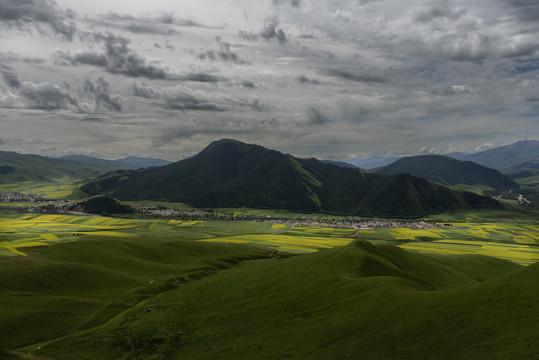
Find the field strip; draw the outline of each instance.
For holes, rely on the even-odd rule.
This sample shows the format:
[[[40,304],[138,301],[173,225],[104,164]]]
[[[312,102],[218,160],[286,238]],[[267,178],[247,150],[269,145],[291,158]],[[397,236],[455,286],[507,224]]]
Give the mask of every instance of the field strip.
[[[13,219],[0,219],[0,236],[2,236],[0,243],[0,256],[27,256],[20,248],[48,245],[54,245],[69,242],[80,241],[84,239],[76,235],[126,237],[137,236],[136,234],[121,232],[126,229],[141,229],[141,222],[129,219],[121,219],[102,217],[97,217],[66,215],[40,214],[26,214]],[[151,222],[152,225],[157,222]]]
[[[439,241],[428,243],[417,242],[399,245],[403,249],[425,253],[445,255],[474,254],[484,255],[512,261],[523,265],[527,265],[539,261],[539,247],[529,246],[530,245],[509,244],[473,242],[476,244],[468,244],[464,241],[453,240],[449,244],[449,241]]]
[[[284,251],[290,250],[296,252],[314,252],[323,249],[331,248],[339,246],[345,246],[354,240],[350,239],[323,237],[297,236],[283,235],[259,234],[257,235],[248,235],[210,239],[199,240],[199,241],[228,243],[226,242],[249,244],[262,246],[275,247]]]
[[[100,236],[104,236],[121,237],[125,237],[136,236],[136,234],[128,234],[119,232],[111,231],[83,231],[81,232],[76,232],[79,234],[87,235]]]
[[[27,242],[25,243],[21,243],[9,245],[2,246],[2,247],[15,254],[22,256],[27,256],[27,254],[23,253],[17,249],[27,247],[44,246],[48,246],[48,244],[41,242]]]

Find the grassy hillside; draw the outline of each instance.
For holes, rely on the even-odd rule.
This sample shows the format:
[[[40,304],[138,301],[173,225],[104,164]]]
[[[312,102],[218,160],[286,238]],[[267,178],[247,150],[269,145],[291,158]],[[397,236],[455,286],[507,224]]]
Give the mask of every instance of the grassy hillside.
[[[71,359],[76,352],[78,359],[94,359],[97,355],[102,359],[231,359],[248,358],[339,359],[343,358],[390,359],[442,358],[449,359],[484,359],[535,358],[538,350],[533,346],[539,326],[534,320],[539,314],[537,302],[539,267],[535,265],[524,268],[509,262],[481,256],[441,256],[413,254],[393,246],[372,245],[359,240],[348,246],[290,258],[242,262],[228,270],[187,282],[177,276],[201,267],[215,266],[239,253],[243,259],[269,255],[253,248],[183,242],[165,244],[160,241],[143,245],[128,242],[114,243],[71,244],[58,259],[73,264],[90,263],[99,270],[112,271],[113,276],[85,284],[89,277],[80,265],[63,283],[49,269],[47,280],[39,289],[60,299],[74,289],[77,293],[92,294],[91,287],[97,286],[95,293],[103,294],[111,291],[105,289],[126,282],[111,305],[124,310],[114,317],[100,315],[101,322],[89,318],[93,314],[88,310],[83,314],[84,305],[68,306],[77,299],[65,301],[66,305],[47,307],[56,319],[65,323],[53,326],[46,336],[37,330],[39,322],[23,329],[12,326],[2,346],[9,350],[33,341],[32,345],[18,351],[55,359]],[[47,248],[33,250],[33,264],[24,265],[30,269],[52,263],[55,256]],[[160,284],[170,289],[152,297],[148,281],[165,278],[168,273],[168,281]],[[30,276],[27,272],[24,276],[9,277],[8,287],[28,288]],[[104,260],[97,256],[100,246],[110,248]],[[33,320],[45,318],[45,312],[33,314]],[[116,254],[119,245],[124,255],[114,262]],[[136,296],[147,295],[148,300],[136,303]]]
[[[460,184],[471,185],[480,185],[495,188],[505,188],[518,187],[518,184],[497,170],[492,169],[482,166],[470,161],[460,161],[447,156],[433,155],[423,155],[402,158],[389,165],[383,167],[377,170],[376,173],[389,175],[402,173],[406,173],[422,177],[428,180],[440,183],[447,186]]]
[[[248,259],[273,256],[271,251],[247,246],[209,244],[187,240],[178,240],[170,236],[149,240],[137,238],[106,236],[89,236],[82,241],[60,244],[53,246],[28,247],[24,249],[26,257],[0,257],[0,289],[0,302],[3,309],[11,309],[0,314],[0,323],[4,333],[0,340],[0,349],[11,349],[32,343],[44,341],[96,326],[142,301],[196,279],[200,279]]]
[[[79,179],[93,177],[113,169],[112,167],[106,167],[89,164],[81,163],[75,161],[55,159],[34,155],[28,155],[11,152],[0,151],[0,184],[7,184],[31,181],[36,182],[52,182],[67,178],[72,179]]]

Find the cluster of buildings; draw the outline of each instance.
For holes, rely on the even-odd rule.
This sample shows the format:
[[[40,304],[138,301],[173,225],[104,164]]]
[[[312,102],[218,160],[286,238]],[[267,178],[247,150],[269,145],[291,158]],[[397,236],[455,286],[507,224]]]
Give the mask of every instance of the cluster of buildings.
[[[359,230],[370,230],[378,228],[400,228],[421,229],[438,228],[442,226],[440,224],[423,221],[409,221],[387,220],[354,220],[350,221],[334,220],[317,220],[302,219],[298,220],[268,220],[268,222],[276,224],[290,224],[294,226],[310,226],[329,227],[352,228]]]
[[[171,209],[160,207],[152,207],[144,205],[136,208],[136,212],[152,216],[157,216],[168,217],[175,216],[179,215],[179,211],[176,209]]]
[[[33,202],[42,201],[45,196],[45,194],[35,194],[31,193],[25,194],[17,192],[3,192],[5,193],[0,193],[0,202]]]

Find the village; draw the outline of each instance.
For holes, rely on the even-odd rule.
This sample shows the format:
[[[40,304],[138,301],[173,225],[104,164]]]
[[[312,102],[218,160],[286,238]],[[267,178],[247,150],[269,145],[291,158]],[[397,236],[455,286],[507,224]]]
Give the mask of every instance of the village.
[[[170,209],[163,206],[154,206],[142,205],[135,208],[135,215],[130,215],[139,218],[143,217],[158,218],[165,218],[182,220],[215,221],[233,221],[264,222],[274,224],[287,224],[293,227],[302,226],[345,228],[353,228],[357,230],[370,230],[380,228],[404,228],[419,229],[436,228],[449,225],[414,219],[378,219],[354,217],[341,218],[337,217],[319,218],[314,219],[303,216],[297,219],[285,216],[240,214],[227,211],[221,212],[211,209],[190,209],[181,211],[177,209]],[[12,211],[34,213],[59,214],[67,214],[83,216],[96,216],[98,215],[72,210],[76,203],[71,200],[54,200],[46,199],[44,194],[24,194],[17,192],[0,193],[0,204],[5,208],[11,208]]]

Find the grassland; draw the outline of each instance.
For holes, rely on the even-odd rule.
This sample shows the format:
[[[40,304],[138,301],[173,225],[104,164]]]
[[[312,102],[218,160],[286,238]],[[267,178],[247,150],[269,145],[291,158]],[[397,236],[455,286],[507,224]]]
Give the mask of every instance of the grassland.
[[[396,247],[357,241],[345,247],[285,258],[270,258],[269,254],[245,245],[192,242],[163,243],[134,242],[132,238],[110,243],[104,259],[100,259],[101,250],[96,242],[81,242],[63,245],[63,255],[55,259],[81,267],[60,287],[60,277],[48,275],[49,283],[39,288],[41,296],[61,298],[74,291],[82,295],[107,293],[106,287],[119,286],[114,298],[92,306],[86,302],[97,301],[96,296],[64,302],[61,307],[45,306],[29,315],[28,305],[20,307],[29,324],[20,330],[13,321],[6,328],[10,336],[2,338],[4,348],[33,356],[57,359],[128,359],[236,359],[252,358],[331,359],[351,358],[374,359],[406,359],[419,358],[474,359],[533,358],[537,351],[533,346],[538,327],[534,320],[539,313],[535,293],[528,285],[539,277],[537,265],[526,270],[513,263],[481,256],[449,257],[408,253]],[[180,277],[179,262],[185,270],[199,262],[220,264],[243,252],[243,259],[263,257],[256,261],[244,261],[225,271],[214,271],[206,276],[194,274]],[[80,277],[85,263],[96,265],[108,275],[86,285]],[[54,257],[53,247],[32,248],[33,268]],[[32,319],[40,319],[41,325],[49,321],[47,335],[38,330]],[[19,275],[9,279],[11,288],[25,280]],[[17,300],[30,301],[35,298],[26,293]],[[167,287],[167,291],[157,291],[155,281]],[[220,256],[211,260],[210,253]]]
[[[27,194],[31,193],[36,194],[44,194],[47,199],[61,199],[78,198],[77,192],[81,185],[81,181],[78,179],[72,179],[66,178],[56,183],[46,182],[37,182],[31,181],[19,182],[0,184],[0,192],[18,192],[23,194]]]
[[[445,255],[450,254],[477,254],[491,256],[516,262],[520,264],[527,265],[539,261],[539,225],[533,221],[520,222],[504,220],[505,222],[500,221],[492,222],[471,222],[448,223],[441,227],[425,229],[397,228],[380,228],[372,230],[363,230],[358,231],[359,236],[374,243],[381,243],[385,242],[394,243],[407,250],[428,253]]]
[[[42,215],[36,214],[4,216],[0,221],[0,256],[25,256],[24,249],[33,246],[48,246],[68,242],[80,241],[90,236],[126,237],[147,238],[169,236],[175,236],[184,239],[224,243],[235,243],[256,245],[293,253],[306,253],[339,246],[345,246],[358,236],[373,243],[389,242],[411,251],[439,254],[482,254],[510,260],[522,264],[530,264],[539,260],[539,222],[533,219],[482,218],[473,213],[461,215],[467,221],[461,220],[443,223],[444,226],[425,228],[377,228],[369,230],[355,230],[351,228],[320,226],[295,226],[284,224],[236,221],[230,222],[171,220],[159,219],[119,219],[102,217],[62,215]]]
[[[0,225],[0,305],[4,310],[0,315],[0,358],[13,359],[225,359],[253,358],[332,359],[352,358],[375,359],[410,359],[414,358],[481,359],[536,358],[539,354],[533,345],[539,328],[534,320],[539,316],[538,264],[539,222],[534,213],[471,212],[441,215],[427,220],[443,221],[446,226],[427,228],[378,228],[366,230],[330,226],[238,221],[194,221],[174,219],[125,219],[91,216],[24,214],[1,214]],[[250,209],[229,209],[240,217]]]

